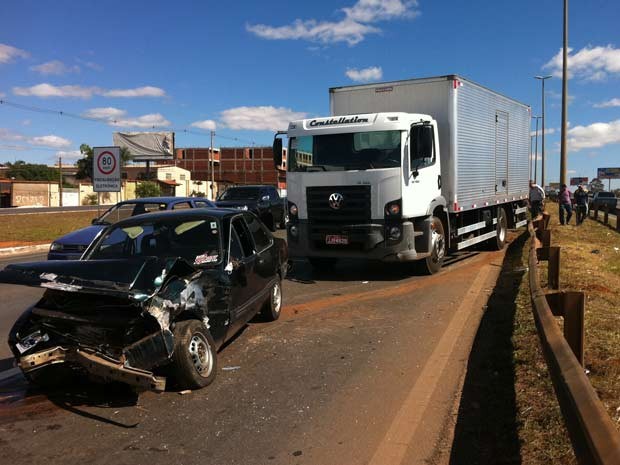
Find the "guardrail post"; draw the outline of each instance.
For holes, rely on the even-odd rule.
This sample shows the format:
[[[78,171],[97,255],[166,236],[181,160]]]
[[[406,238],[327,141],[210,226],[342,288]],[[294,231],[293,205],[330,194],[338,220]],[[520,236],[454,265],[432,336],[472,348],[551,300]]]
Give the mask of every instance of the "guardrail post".
[[[581,366],[584,366],[584,344],[585,334],[584,327],[585,305],[585,296],[584,292],[565,291],[567,292],[550,293],[545,296],[554,316],[560,316],[564,318],[564,337]]]
[[[594,209],[594,219],[598,221],[598,207],[597,205]]]
[[[604,208],[604,224],[606,225],[608,224],[609,210],[609,205],[605,205]]]
[[[538,261],[548,261],[548,287],[551,289],[559,289],[560,259],[560,247],[555,246],[551,248],[550,246],[538,248],[536,251]]]
[[[620,232],[620,209],[616,208],[615,210],[616,222],[616,231],[619,232]]]

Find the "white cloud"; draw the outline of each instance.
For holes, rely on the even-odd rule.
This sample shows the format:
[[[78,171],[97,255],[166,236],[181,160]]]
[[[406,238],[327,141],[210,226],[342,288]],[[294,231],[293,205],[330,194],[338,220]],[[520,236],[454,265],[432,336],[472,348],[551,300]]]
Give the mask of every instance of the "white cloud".
[[[152,114],[148,114],[137,117],[129,117],[122,119],[109,120],[110,126],[123,127],[152,128],[167,127],[171,125],[171,123],[164,116],[159,113],[154,113]]]
[[[90,109],[83,113],[83,116],[100,119],[112,119],[121,117],[125,115],[127,111],[112,107],[99,107]]]
[[[157,87],[148,86],[131,89],[119,89],[107,90],[96,86],[86,87],[75,85],[56,86],[48,83],[43,83],[30,87],[13,87],[13,94],[21,96],[32,96],[42,98],[58,97],[61,98],[76,98],[89,99],[96,95],[108,97],[159,97],[165,95],[165,91]]]
[[[166,95],[165,91],[161,88],[150,86],[141,87],[132,89],[114,89],[105,91],[101,94],[106,97],[134,98],[137,97],[162,97]]]
[[[575,126],[568,131],[567,138],[568,149],[577,151],[589,148],[599,148],[607,145],[620,143],[620,119],[607,123],[596,123],[586,126]]]
[[[226,110],[221,113],[221,120],[224,125],[231,129],[244,130],[264,130],[273,131],[286,129],[290,121],[306,118],[307,113],[299,112],[295,112],[289,108],[268,106],[247,107],[245,106]]]
[[[575,170],[567,170],[567,174],[575,174],[578,172]]]
[[[7,95],[3,92],[0,92],[0,98],[2,98],[6,96]]]
[[[191,123],[191,126],[205,130],[211,130],[211,131],[216,129],[216,122],[212,120],[205,120],[201,121],[198,121]]]
[[[9,45],[0,43],[0,64],[8,63],[12,62],[16,58],[29,58],[29,53],[23,50],[14,47]]]
[[[97,63],[90,61],[85,61],[78,58],[76,58],[76,61],[85,67],[96,71],[101,71],[103,70],[103,66],[102,66]]]
[[[62,137],[54,135],[47,135],[45,136],[40,136],[29,138],[28,141],[32,145],[49,147],[61,149],[62,148],[67,148],[72,145],[71,141]]]
[[[557,131],[556,130],[555,128],[545,128],[545,132],[544,130],[545,135],[553,134]],[[538,131],[538,135],[541,136],[543,132],[542,131],[542,127],[539,127]],[[536,130],[534,130],[530,132],[530,136],[536,136]]]
[[[9,141],[22,141],[26,139],[24,135],[17,133],[5,128],[0,128],[0,140]]]
[[[596,104],[592,105],[596,108],[616,107],[620,107],[620,98],[612,98],[610,100]]]
[[[314,19],[303,20],[297,19],[290,25],[274,27],[262,24],[246,25],[248,31],[262,38],[272,40],[304,40],[322,43],[330,43],[345,42],[352,46],[364,40],[367,35],[381,33],[381,29],[369,24],[374,22],[416,17],[419,13],[416,9],[418,0],[358,0],[352,7],[341,9],[345,17],[339,21],[321,21]]]
[[[382,78],[383,74],[381,67],[374,66],[358,70],[354,68],[350,69],[347,69],[345,75],[355,82],[367,82],[379,80]]]
[[[69,151],[60,151],[56,152],[55,158],[57,162],[58,157],[62,157],[62,163],[64,167],[66,163],[67,164],[81,159],[85,156],[78,150],[73,150]]]
[[[610,75],[616,75],[620,74],[620,49],[616,49],[612,45],[591,47],[587,46],[575,53],[572,53],[574,49],[568,48],[568,67],[569,77],[573,77],[584,80],[595,81],[600,81],[605,79]],[[557,77],[562,77],[563,48],[558,53],[547,62],[543,67],[545,69],[550,69],[553,75]]]
[[[58,60],[54,60],[48,62],[33,66],[30,67],[30,69],[41,74],[46,75],[63,75],[63,74],[80,72],[80,67],[76,65],[70,66],[65,65],[64,63]]]

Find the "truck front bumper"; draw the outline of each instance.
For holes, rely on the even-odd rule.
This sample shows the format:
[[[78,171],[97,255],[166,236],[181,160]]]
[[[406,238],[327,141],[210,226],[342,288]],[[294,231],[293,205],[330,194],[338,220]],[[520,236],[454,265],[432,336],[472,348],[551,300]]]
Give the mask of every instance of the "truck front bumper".
[[[335,258],[356,258],[394,262],[402,262],[413,261],[426,257],[428,253],[416,250],[416,245],[420,245],[420,237],[424,235],[423,231],[415,231],[413,222],[405,220],[401,223],[389,225],[377,223],[362,225],[348,225],[335,228],[323,228],[311,225],[306,221],[299,221],[287,225],[287,239],[290,258],[328,257]],[[335,235],[347,238],[347,244],[327,245],[326,236]],[[398,240],[390,239],[388,230],[393,227],[400,227],[400,236]]]

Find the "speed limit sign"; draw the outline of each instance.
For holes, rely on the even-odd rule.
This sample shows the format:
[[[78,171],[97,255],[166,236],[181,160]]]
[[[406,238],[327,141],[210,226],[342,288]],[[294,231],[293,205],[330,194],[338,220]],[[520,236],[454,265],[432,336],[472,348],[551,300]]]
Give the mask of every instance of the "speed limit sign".
[[[120,161],[120,147],[93,147],[94,154],[93,161],[93,187],[95,192],[120,192],[121,188]]]

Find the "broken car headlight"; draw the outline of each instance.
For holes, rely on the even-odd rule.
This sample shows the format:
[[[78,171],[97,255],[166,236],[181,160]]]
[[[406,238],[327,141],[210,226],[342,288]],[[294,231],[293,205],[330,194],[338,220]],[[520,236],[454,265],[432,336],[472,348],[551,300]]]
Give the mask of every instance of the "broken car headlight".
[[[53,242],[50,247],[50,251],[62,251],[64,247],[63,248],[63,244],[57,242]]]

